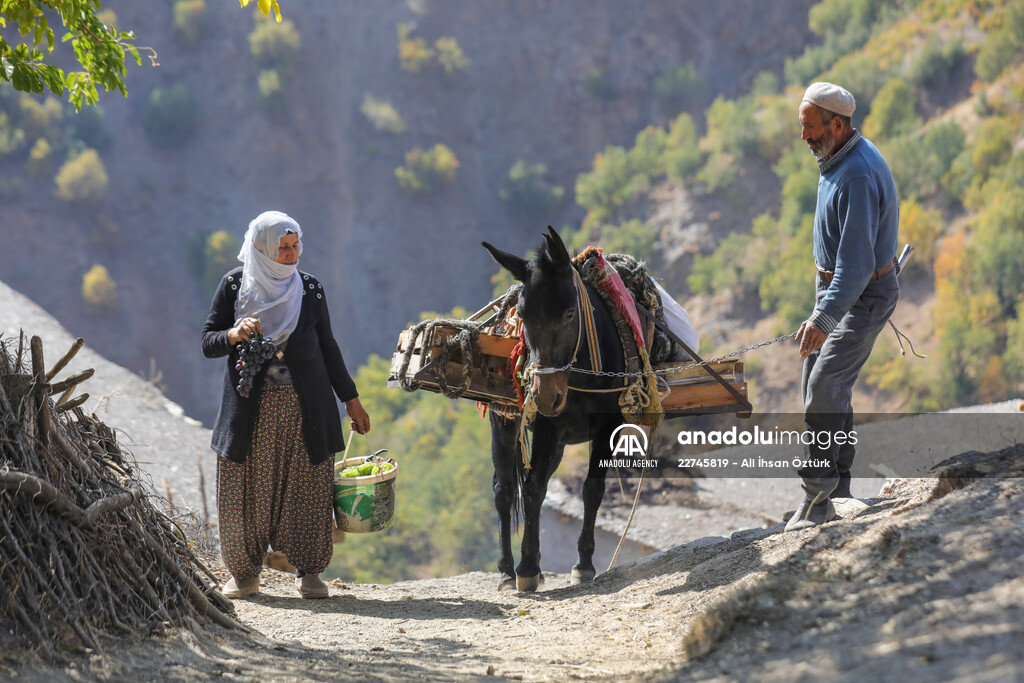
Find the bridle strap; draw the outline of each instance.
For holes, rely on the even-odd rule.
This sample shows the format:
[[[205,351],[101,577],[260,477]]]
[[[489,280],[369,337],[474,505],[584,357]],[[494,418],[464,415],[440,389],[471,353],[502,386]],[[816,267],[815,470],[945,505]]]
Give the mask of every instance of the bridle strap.
[[[554,374],[568,370],[575,365],[585,330],[586,331],[588,347],[594,371],[601,371],[600,351],[597,340],[596,327],[593,312],[583,279],[575,267],[571,267],[573,282],[576,290],[577,316],[577,341],[571,359],[568,364],[560,368],[552,367],[544,367],[532,364],[532,372],[536,375]]]

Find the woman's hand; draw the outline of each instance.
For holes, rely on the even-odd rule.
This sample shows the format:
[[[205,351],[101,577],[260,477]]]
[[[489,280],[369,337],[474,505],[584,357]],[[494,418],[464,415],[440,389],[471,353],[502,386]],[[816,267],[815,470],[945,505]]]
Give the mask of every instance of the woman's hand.
[[[366,434],[370,429],[370,419],[368,414],[361,404],[358,397],[346,402],[345,403],[346,411],[351,421],[351,428],[359,434]]]
[[[253,317],[246,317],[239,321],[237,325],[228,330],[227,338],[229,345],[234,346],[241,341],[250,339],[255,334],[262,334],[263,331],[260,319]]]

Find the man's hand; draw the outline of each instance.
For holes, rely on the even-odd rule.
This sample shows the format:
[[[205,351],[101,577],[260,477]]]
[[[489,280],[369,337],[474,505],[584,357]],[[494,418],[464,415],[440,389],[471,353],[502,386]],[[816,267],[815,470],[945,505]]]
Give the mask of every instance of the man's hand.
[[[820,348],[826,340],[828,335],[808,319],[801,324],[796,337],[796,341],[800,343],[800,358],[805,359],[812,353]]]
[[[368,414],[361,404],[358,398],[345,402],[346,411],[351,421],[351,428],[359,434],[366,434],[370,429],[370,419]]]

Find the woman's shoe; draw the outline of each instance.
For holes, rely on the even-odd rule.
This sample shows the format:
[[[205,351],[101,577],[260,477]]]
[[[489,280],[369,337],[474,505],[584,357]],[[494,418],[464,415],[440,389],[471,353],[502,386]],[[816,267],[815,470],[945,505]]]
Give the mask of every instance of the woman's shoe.
[[[328,588],[317,574],[305,574],[300,578],[296,578],[296,588],[302,598],[309,599],[321,599],[329,597]]]
[[[229,599],[235,599],[244,598],[259,593],[260,582],[259,583],[259,576],[247,579],[237,579],[232,576],[221,589],[222,594]]]

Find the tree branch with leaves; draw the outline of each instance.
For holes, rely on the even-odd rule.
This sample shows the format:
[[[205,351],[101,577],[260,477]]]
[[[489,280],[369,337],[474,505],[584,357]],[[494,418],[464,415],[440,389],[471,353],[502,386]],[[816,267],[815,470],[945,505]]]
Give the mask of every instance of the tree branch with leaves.
[[[8,82],[17,90],[41,95],[48,91],[62,98],[68,92],[68,99],[77,110],[97,102],[100,88],[127,96],[125,56],[130,55],[139,66],[145,52],[154,66],[159,66],[154,48],[137,46],[135,32],[118,30],[103,23],[98,15],[100,8],[100,0],[0,0],[0,83]],[[59,17],[65,31],[59,43],[70,43],[80,70],[65,71],[52,63],[52,54],[58,45],[55,32],[49,23],[54,16]],[[272,10],[278,23],[283,20],[277,0],[256,0],[259,11],[267,18]],[[242,8],[246,7],[252,0],[239,0]]]

